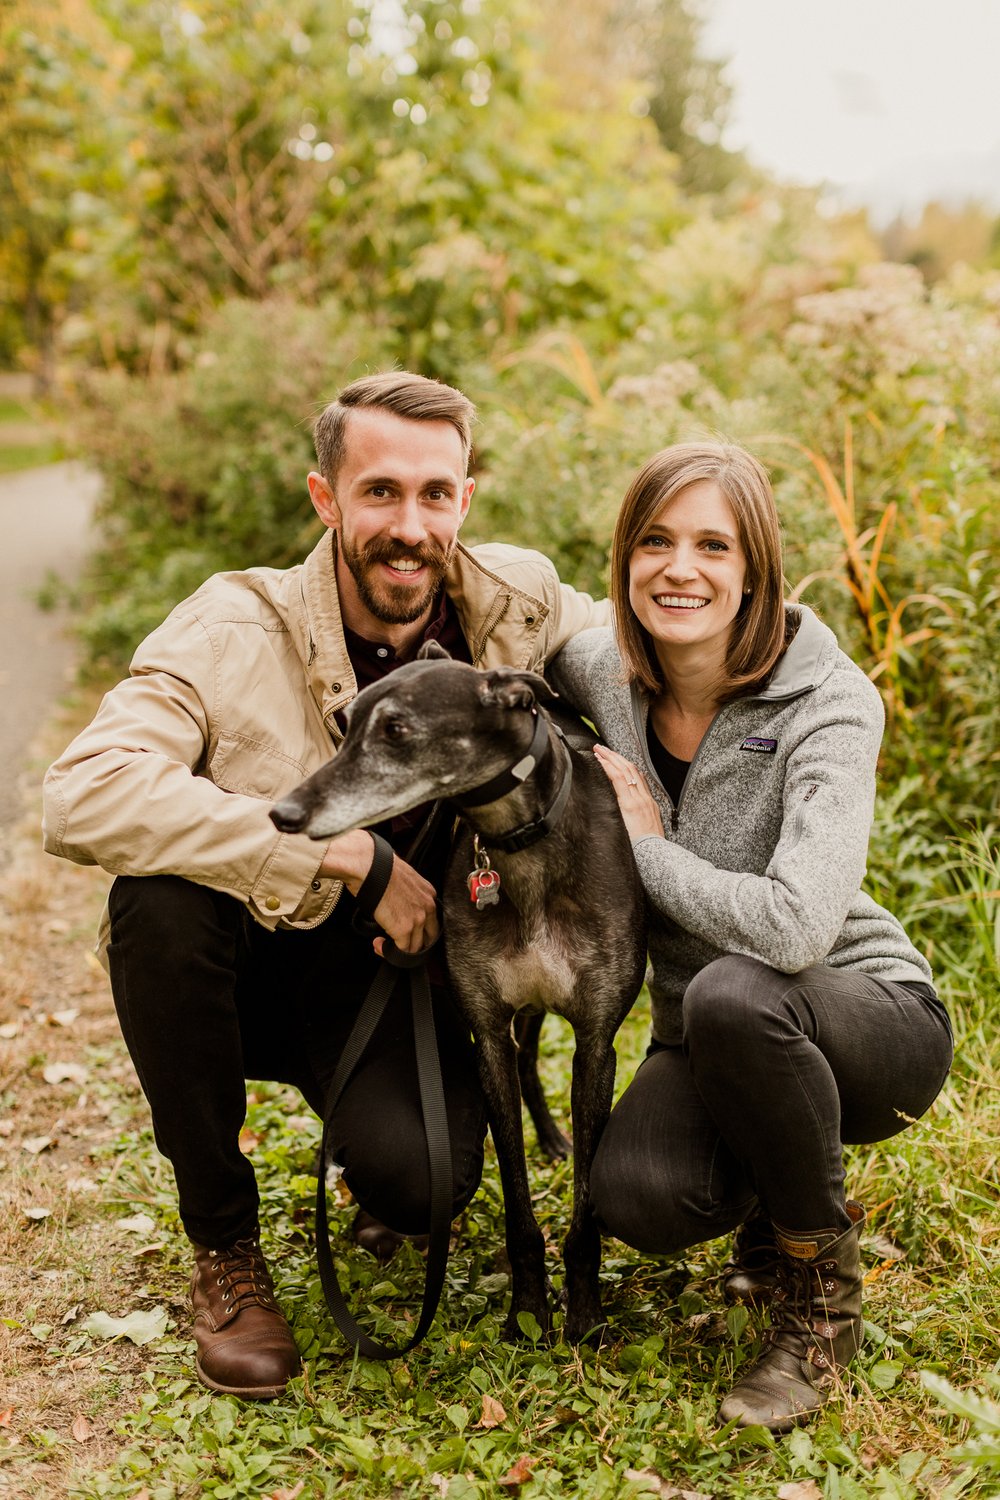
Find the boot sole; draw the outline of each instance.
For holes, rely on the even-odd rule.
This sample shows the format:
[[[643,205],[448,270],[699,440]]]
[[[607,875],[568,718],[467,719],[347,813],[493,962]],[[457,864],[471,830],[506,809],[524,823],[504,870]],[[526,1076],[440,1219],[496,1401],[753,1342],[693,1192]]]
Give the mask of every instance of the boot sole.
[[[280,1398],[287,1393],[287,1384],[255,1387],[231,1387],[216,1382],[206,1375],[202,1369],[200,1363],[196,1360],[196,1373],[199,1380],[205,1387],[217,1393],[232,1395],[247,1400],[271,1400]]]

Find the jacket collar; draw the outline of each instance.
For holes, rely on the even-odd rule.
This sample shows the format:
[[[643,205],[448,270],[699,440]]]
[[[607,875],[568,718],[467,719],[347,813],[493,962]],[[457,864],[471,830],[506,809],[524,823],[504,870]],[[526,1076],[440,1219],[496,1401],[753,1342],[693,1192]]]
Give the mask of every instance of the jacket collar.
[[[301,611],[289,611],[288,625],[311,688],[328,728],[340,738],[333,716],[357,696],[357,683],[346,644],[335,574],[336,534],[327,530],[300,569]],[[531,608],[536,633],[548,613],[548,606],[482,565],[469,549],[458,543],[444,585],[455,606],[475,665],[479,662],[487,641],[516,596]],[[530,660],[532,636],[524,634],[524,662],[511,661],[510,665],[527,666]]]
[[[788,617],[798,621],[798,629],[765,688],[752,696],[765,700],[787,700],[812,690],[825,680],[833,669],[839,649],[836,638],[831,630],[821,622],[810,608],[800,603],[785,605]]]

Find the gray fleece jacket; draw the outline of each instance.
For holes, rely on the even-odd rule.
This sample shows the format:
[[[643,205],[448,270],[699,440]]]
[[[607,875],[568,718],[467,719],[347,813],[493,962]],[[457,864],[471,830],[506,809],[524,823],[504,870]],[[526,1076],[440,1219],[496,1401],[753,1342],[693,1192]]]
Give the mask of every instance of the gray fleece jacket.
[[[795,973],[813,964],[856,969],[892,980],[931,982],[931,969],[894,917],[861,891],[874,804],[876,763],[885,720],[879,693],[864,673],[839,649],[835,636],[806,606],[787,606],[799,623],[797,632],[764,690],[725,705],[712,721],[691,764],[678,806],[674,808],[649,759],[646,736],[648,698],[634,686],[625,686],[621,661],[610,629],[588,629],[567,644],[546,670],[553,687],[593,723],[603,741],[640,767],[663,816],[665,835],[637,839],[632,846],[650,906],[651,995],[654,1039],[672,1045],[681,1039],[681,1000],[691,978],[722,954],[749,954],[782,972]]]

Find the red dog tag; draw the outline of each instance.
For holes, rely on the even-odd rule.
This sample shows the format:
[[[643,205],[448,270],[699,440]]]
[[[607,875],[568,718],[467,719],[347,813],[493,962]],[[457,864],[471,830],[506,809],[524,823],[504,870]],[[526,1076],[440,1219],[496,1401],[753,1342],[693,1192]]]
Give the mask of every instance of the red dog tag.
[[[467,881],[471,900],[479,911],[487,906],[499,904],[500,877],[497,871],[490,869],[477,869],[470,872]]]

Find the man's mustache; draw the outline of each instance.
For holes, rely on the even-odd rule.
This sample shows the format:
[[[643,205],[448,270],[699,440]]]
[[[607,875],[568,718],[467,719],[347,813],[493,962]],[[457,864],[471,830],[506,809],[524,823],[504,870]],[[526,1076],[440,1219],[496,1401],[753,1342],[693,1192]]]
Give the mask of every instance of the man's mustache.
[[[366,567],[379,563],[393,564],[402,561],[408,561],[442,571],[447,568],[449,557],[448,552],[440,546],[433,543],[428,543],[415,547],[402,546],[381,538],[374,538],[363,546],[360,553],[360,563]]]

